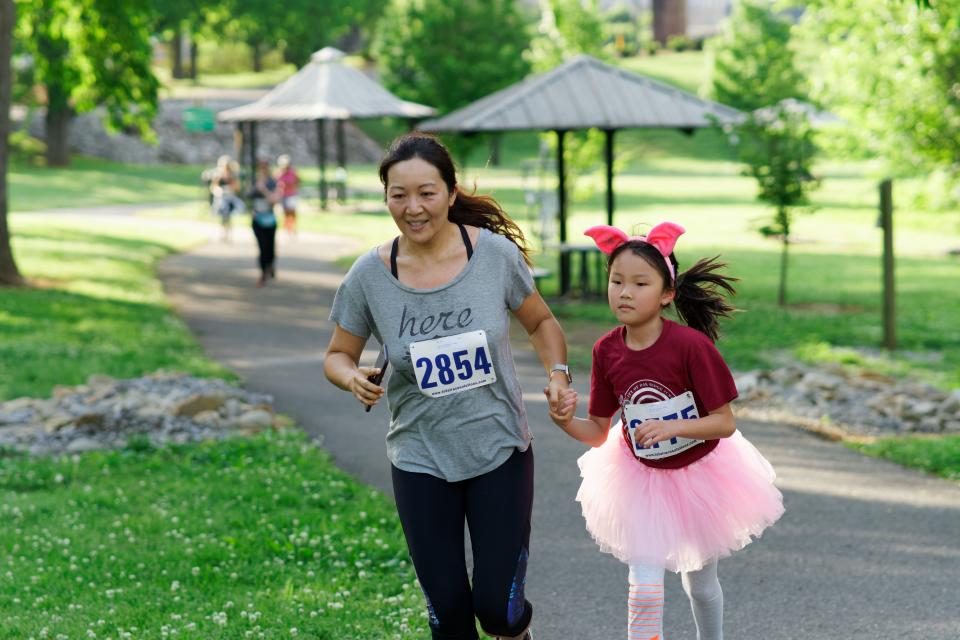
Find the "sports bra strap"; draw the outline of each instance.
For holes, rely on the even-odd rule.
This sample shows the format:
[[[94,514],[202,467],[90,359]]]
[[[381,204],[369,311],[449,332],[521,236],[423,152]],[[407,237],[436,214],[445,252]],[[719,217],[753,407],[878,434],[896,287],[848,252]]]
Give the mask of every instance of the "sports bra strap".
[[[466,250],[468,262],[472,257],[473,253],[473,249],[467,230],[463,224],[458,223],[458,225]]]
[[[391,270],[392,275],[398,279],[397,259],[399,248],[399,236],[392,241],[390,258]],[[473,252],[473,248],[467,230],[463,224],[457,223],[465,246],[468,261],[472,258]]]
[[[390,261],[391,265],[391,272],[394,278],[398,278],[397,258],[399,246],[399,235],[393,241],[391,249]]]

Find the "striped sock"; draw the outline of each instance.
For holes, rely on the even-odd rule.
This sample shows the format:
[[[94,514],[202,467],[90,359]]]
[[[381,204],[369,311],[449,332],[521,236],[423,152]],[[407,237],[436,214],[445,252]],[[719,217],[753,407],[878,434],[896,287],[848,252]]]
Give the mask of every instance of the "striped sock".
[[[664,571],[661,567],[653,567],[641,565],[631,565],[629,579],[628,612],[628,640],[661,640],[663,634],[662,625],[664,602],[664,589],[663,585]]]

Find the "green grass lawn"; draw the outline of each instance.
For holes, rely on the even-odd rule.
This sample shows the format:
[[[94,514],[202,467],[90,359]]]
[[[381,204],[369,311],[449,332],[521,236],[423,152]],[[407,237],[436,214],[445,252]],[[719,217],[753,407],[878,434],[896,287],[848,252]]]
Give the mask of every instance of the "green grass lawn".
[[[49,168],[22,162],[13,162],[8,173],[9,209],[15,212],[116,204],[149,203],[166,203],[195,200],[204,197],[205,191],[200,175],[204,167],[184,165],[129,165],[81,156],[74,156],[70,166],[65,168]]]
[[[71,385],[85,382],[91,373],[130,378],[162,368],[201,374],[232,377],[229,372],[207,359],[185,326],[173,313],[154,274],[158,259],[203,240],[198,236],[157,225],[146,226],[119,220],[115,223],[91,222],[79,216],[37,219],[28,214],[12,215],[13,247],[21,271],[35,283],[30,289],[0,289],[0,401],[20,396],[47,396],[56,384]]]
[[[741,279],[736,303],[743,311],[725,325],[720,347],[734,367],[741,370],[772,365],[785,354],[811,362],[835,361],[904,376],[917,376],[947,388],[960,386],[960,338],[951,321],[960,311],[960,298],[941,294],[952,289],[960,273],[960,259],[946,254],[960,245],[956,213],[915,210],[905,201],[896,212],[896,239],[899,350],[891,354],[881,353],[881,232],[876,226],[876,183],[865,175],[864,164],[826,160],[817,168],[824,178],[823,187],[813,195],[814,209],[797,214],[788,272],[788,308],[775,305],[779,274],[779,243],[762,238],[754,229],[770,212],[755,200],[755,185],[727,156],[717,133],[703,130],[692,137],[669,131],[623,133],[622,148],[632,159],[616,178],[617,225],[638,231],[664,218],[678,222],[689,230],[676,247],[682,268],[702,257],[720,254],[731,274]],[[499,168],[484,165],[480,151],[465,172],[464,186],[493,194],[525,229],[536,248],[536,212],[528,210],[524,197],[525,183],[517,168],[524,151],[532,148],[529,134],[505,139],[507,166]],[[368,246],[389,240],[397,232],[381,201],[370,195],[356,210],[334,207],[322,213],[309,201],[301,222],[306,229],[356,237]],[[553,308],[575,339],[571,351],[574,364],[586,368],[592,343],[610,324],[613,318],[604,301],[559,303]],[[599,176],[583,178],[585,196],[571,203],[568,229],[571,242],[590,242],[580,235],[584,228],[605,221],[604,194]],[[350,167],[350,181],[371,193],[378,188],[374,167]],[[537,264],[558,271],[555,253],[538,251]],[[541,283],[548,298],[559,290],[556,276]],[[909,183],[897,186],[898,193],[916,187]],[[551,175],[545,177],[546,188],[553,189]],[[526,185],[535,188],[536,178],[530,177]]]
[[[919,436],[884,438],[868,444],[850,443],[847,445],[866,454],[884,458],[903,465],[920,469],[947,479],[960,480],[960,435],[937,437]]]
[[[426,632],[424,609],[394,509],[386,497],[337,471],[326,454],[293,431],[243,439],[153,449],[146,441],[133,439],[126,450],[37,459],[0,449],[0,518],[11,526],[0,528],[0,546],[9,550],[0,580],[0,638],[316,638],[320,639],[421,638]],[[35,283],[34,288],[0,291],[0,401],[22,395],[47,396],[56,384],[78,384],[94,373],[126,378],[162,368],[236,379],[229,371],[207,359],[182,322],[173,314],[153,273],[158,259],[201,240],[182,230],[120,219],[107,225],[72,216],[38,218],[27,213],[12,216],[16,251],[22,271]]]
[[[392,503],[382,494],[360,484],[335,468],[327,454],[294,432],[153,450],[141,448],[41,459],[19,457],[0,459],[0,516],[7,526],[0,528],[0,547],[7,549],[0,578],[0,638],[177,638],[198,640],[214,638],[307,638],[321,640],[413,639],[426,637],[425,609]]]

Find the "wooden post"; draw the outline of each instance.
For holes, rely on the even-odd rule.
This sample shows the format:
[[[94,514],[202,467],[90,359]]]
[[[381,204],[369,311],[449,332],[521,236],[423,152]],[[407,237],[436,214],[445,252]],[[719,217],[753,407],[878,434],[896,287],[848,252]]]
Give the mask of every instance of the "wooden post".
[[[252,120],[249,124],[250,135],[249,158],[249,172],[247,176],[247,182],[248,186],[252,186],[254,184],[256,171],[257,149],[257,122]]]
[[[327,186],[325,173],[326,167],[325,121],[322,119],[317,120],[318,152],[318,162],[320,174],[319,177],[319,196],[321,209],[327,210]]]
[[[883,233],[883,347],[892,350],[896,348],[895,321],[895,293],[894,270],[892,182],[889,178],[880,183],[880,217]]]
[[[564,295],[568,293],[570,286],[570,254],[563,249],[567,241],[566,214],[566,194],[564,148],[564,138],[566,131],[557,130],[557,160],[558,182],[558,208],[559,240],[560,247],[559,251],[560,279],[560,294]]]
[[[605,135],[606,175],[606,185],[607,225],[613,226],[614,214],[614,193],[613,189],[614,161],[614,138],[615,130],[609,129],[604,131]]]
[[[336,179],[336,196],[338,203],[342,204],[346,202],[346,167],[347,163],[346,158],[346,149],[344,125],[344,120],[338,118],[336,126],[337,159],[338,169]]]

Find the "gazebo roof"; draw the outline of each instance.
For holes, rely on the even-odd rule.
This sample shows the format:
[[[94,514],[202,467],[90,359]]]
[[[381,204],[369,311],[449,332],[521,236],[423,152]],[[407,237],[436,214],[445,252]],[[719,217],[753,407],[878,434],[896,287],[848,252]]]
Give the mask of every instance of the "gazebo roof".
[[[768,121],[777,119],[779,109],[782,108],[788,112],[801,114],[805,115],[809,123],[815,127],[825,126],[844,123],[842,118],[826,110],[822,110],[810,103],[792,98],[787,98],[774,105],[757,109],[753,113],[762,120]]]
[[[709,116],[715,117],[722,123],[739,121],[743,116],[739,111],[698,97],[682,90],[637,74],[614,67],[590,56],[581,55],[549,71],[523,80],[442,117],[421,123],[420,128],[426,131],[449,132],[478,132],[520,130],[571,130],[595,128],[612,130],[630,128],[671,128],[688,129],[714,126]]]
[[[360,71],[341,62],[344,53],[330,46],[313,54],[309,64],[255,102],[220,112],[217,117],[221,121],[317,120],[322,119],[342,120],[394,116],[412,118],[422,118],[434,115],[437,111],[430,107],[402,100]]]

